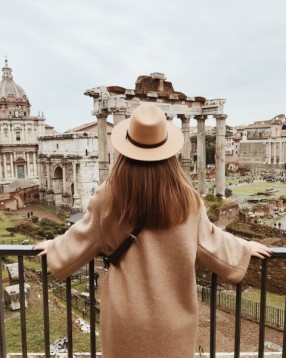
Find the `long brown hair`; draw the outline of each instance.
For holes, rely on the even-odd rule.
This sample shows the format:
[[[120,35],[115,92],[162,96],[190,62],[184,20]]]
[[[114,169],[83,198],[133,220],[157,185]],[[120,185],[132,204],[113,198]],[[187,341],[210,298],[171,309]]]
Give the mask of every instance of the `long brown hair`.
[[[186,176],[175,156],[165,160],[152,162],[139,161],[131,159],[119,154],[117,161],[112,169],[108,179],[107,184],[111,192],[111,199],[109,203],[109,214],[120,223],[130,224],[135,227],[140,226],[151,229],[161,229],[168,228],[174,225],[184,223],[192,212],[200,206],[199,197]]]

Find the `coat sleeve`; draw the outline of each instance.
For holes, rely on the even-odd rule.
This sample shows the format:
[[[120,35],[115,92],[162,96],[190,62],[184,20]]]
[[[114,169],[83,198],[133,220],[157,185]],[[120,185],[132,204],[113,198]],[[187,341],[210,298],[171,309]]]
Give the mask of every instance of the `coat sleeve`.
[[[103,250],[100,227],[100,206],[97,193],[95,193],[88,205],[87,210],[82,219],[77,222],[68,230],[62,235],[49,242],[47,250],[47,259],[48,265],[53,276],[61,280],[71,275],[81,267],[90,261]]]
[[[209,270],[217,274],[224,279],[234,282],[240,282],[243,278],[249,265],[251,254],[251,249],[249,241],[244,240],[222,230],[209,221],[205,207],[202,203],[201,211],[201,215],[198,228],[198,239],[197,262]]]

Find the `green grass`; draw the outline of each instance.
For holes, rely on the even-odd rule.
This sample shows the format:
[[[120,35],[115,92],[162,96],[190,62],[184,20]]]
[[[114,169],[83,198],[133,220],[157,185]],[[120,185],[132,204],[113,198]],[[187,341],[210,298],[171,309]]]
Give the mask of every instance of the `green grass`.
[[[280,295],[275,293],[269,292],[267,292],[266,299],[266,304],[269,306],[277,308],[284,310],[285,306],[285,295]],[[260,289],[255,288],[251,288],[244,291],[242,297],[243,295],[243,298],[251,300],[256,302],[260,302]]]
[[[30,295],[29,304],[26,310],[27,347],[29,352],[44,352],[44,327],[42,301],[42,296],[41,287],[31,283],[32,287]],[[49,312],[50,318],[50,342],[53,343],[57,340],[67,336],[66,321],[66,309],[63,303],[58,298],[54,300],[50,300]],[[7,311],[5,313],[5,325],[6,347],[7,352],[21,352],[20,316],[19,311]],[[73,348],[74,352],[90,352],[90,338],[89,333],[83,333],[75,322],[77,318],[82,318],[79,313],[73,312]],[[98,336],[97,339],[97,349],[100,350],[100,344]]]
[[[266,197],[269,198],[273,198],[277,199],[282,195],[286,195],[286,184],[282,183],[275,183],[260,182],[256,183],[248,184],[247,183],[236,186],[231,186],[233,196],[251,196],[256,194],[259,192],[263,192],[267,190],[268,189],[277,189],[277,192],[273,193],[273,195],[269,196]],[[263,198],[263,195],[259,197]]]

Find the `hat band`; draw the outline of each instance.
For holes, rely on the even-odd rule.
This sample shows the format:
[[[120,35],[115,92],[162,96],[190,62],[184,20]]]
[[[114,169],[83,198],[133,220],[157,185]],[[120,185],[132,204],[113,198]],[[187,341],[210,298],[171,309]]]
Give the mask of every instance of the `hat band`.
[[[158,143],[154,144],[144,144],[136,141],[131,138],[127,129],[126,138],[127,139],[134,145],[141,148],[156,148],[162,146],[167,140],[168,136],[168,134],[164,140]]]

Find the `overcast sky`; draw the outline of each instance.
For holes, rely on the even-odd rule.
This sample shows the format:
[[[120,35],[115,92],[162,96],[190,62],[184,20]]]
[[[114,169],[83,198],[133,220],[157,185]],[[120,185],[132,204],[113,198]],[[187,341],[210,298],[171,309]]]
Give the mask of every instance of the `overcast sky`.
[[[174,89],[191,97],[226,98],[225,111],[228,116],[227,123],[233,126],[271,118],[286,111],[286,0],[280,0],[138,0],[0,0],[0,45],[3,68],[6,54],[13,73],[14,81],[24,89],[31,103],[31,114],[35,115],[40,111],[44,112],[46,123],[53,125],[59,132],[96,119],[91,114],[93,107],[93,99],[84,95],[85,90],[102,85],[115,85],[134,89],[137,76],[161,71],[173,85]],[[215,123],[210,119],[207,124]]]

